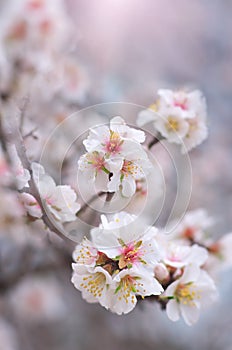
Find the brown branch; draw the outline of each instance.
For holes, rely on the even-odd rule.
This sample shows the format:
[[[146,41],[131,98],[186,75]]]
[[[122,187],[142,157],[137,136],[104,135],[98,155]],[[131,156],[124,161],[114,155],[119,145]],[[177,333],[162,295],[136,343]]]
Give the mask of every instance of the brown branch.
[[[89,201],[83,205],[77,213],[76,216],[79,217],[79,215],[80,215],[86,211],[84,210],[87,210],[92,203],[97,199],[107,194],[107,192],[104,192],[102,191],[98,193],[91,197]]]
[[[154,137],[152,141],[148,144],[148,149],[150,150],[155,144],[159,142],[159,139],[155,137]]]
[[[21,192],[26,192],[32,195],[37,201],[41,208],[43,214],[41,218],[47,227],[53,232],[63,239],[70,241],[70,239],[65,236],[65,232],[63,231],[61,226],[55,223],[55,221],[52,216],[48,214],[49,212],[45,202],[41,198],[39,191],[33,178],[33,175],[31,167],[31,163],[26,154],[26,150],[22,136],[19,130],[15,128],[14,133],[6,133],[3,127],[2,118],[0,118],[0,133],[1,141],[4,153],[9,164],[12,168],[12,164],[10,156],[8,152],[7,143],[11,143],[15,145],[18,155],[21,161],[23,167],[29,170],[31,177],[28,183],[30,188],[24,188]]]

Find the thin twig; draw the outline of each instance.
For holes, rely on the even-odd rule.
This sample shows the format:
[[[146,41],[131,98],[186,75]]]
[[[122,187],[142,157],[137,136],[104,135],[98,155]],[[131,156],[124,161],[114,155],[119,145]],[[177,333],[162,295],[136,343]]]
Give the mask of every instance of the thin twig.
[[[24,141],[25,139],[31,136],[35,139],[39,139],[38,138],[35,134],[34,136],[34,132],[38,130],[38,129],[37,125],[36,127],[34,127],[31,131],[24,135],[23,136]]]
[[[107,194],[107,193],[102,191],[92,196],[88,202],[83,205],[77,213],[76,216],[78,216],[87,210],[87,207],[88,209],[90,205],[97,199]]]
[[[156,144],[160,141],[158,138],[154,137],[148,145],[148,148],[149,150]]]

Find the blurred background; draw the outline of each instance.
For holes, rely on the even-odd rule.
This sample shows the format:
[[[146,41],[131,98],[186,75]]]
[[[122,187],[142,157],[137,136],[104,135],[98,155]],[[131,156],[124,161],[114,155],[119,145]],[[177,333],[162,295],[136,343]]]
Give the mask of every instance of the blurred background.
[[[76,48],[72,60],[77,60],[87,73],[88,86],[87,93],[85,83],[78,103],[85,105],[106,102],[126,102],[147,106],[153,102],[158,88],[173,88],[188,87],[201,89],[207,98],[210,136],[206,142],[190,154],[193,171],[193,190],[189,209],[204,208],[217,220],[212,232],[219,236],[231,231],[232,223],[232,139],[231,135],[232,125],[231,118],[232,102],[232,24],[231,19],[232,1],[139,0],[65,0],[64,9],[73,26],[70,41],[76,41]],[[1,199],[0,298],[0,350],[83,350],[108,348],[113,350],[140,349],[173,349],[232,350],[232,304],[231,295],[232,281],[231,272],[226,272],[218,281],[220,301],[210,309],[202,313],[200,320],[195,326],[189,328],[181,321],[173,324],[156,304],[146,301],[141,304],[131,313],[125,316],[117,316],[106,311],[99,305],[88,305],[70,283],[71,269],[71,258],[66,256],[60,258],[59,251],[62,247],[60,242],[48,244],[42,224],[34,223],[29,226],[16,224],[12,226],[12,219],[6,209],[12,206],[13,198],[7,199],[1,193]],[[61,101],[56,107],[56,115],[66,112],[70,113],[76,109],[75,104],[69,104],[64,108]],[[7,20],[7,12],[2,12],[6,4],[1,0],[0,19],[4,24]],[[38,89],[36,96],[42,94],[42,90]],[[4,78],[2,70],[0,80]]]

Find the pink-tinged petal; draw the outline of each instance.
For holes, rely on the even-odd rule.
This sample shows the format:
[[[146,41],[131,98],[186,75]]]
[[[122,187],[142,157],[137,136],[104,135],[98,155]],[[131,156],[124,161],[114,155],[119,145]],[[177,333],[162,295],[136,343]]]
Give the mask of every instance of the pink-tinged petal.
[[[19,195],[20,201],[21,201],[28,213],[30,215],[37,218],[41,218],[42,216],[42,212],[40,207],[38,203],[35,198],[31,195],[27,193],[22,193],[20,194]]]
[[[174,322],[178,321],[180,317],[180,313],[178,304],[175,300],[171,300],[167,303],[166,310],[168,318]]]

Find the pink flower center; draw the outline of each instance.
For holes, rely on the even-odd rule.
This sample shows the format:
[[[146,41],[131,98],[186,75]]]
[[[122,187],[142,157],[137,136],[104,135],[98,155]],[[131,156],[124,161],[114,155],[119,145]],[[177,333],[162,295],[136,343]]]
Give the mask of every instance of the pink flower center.
[[[185,98],[186,99],[178,100],[174,100],[174,105],[175,107],[179,107],[183,110],[187,110],[188,108],[187,103],[187,99]]]
[[[124,257],[124,259],[125,259],[129,262],[133,262],[137,261],[141,254],[137,248],[135,248],[134,244],[129,244],[129,245],[123,248],[123,252],[122,253]]]
[[[48,34],[49,34],[50,30],[51,32],[52,26],[52,22],[48,19],[44,19],[39,25],[39,27],[41,31],[41,33],[45,35]]]
[[[47,204],[52,206],[53,204],[53,200],[52,202],[51,198],[47,197],[45,199]]]
[[[27,23],[23,20],[21,21],[20,21],[13,26],[8,36],[9,39],[21,40],[25,38],[27,34]]]
[[[110,131],[110,136],[109,140],[106,141],[104,145],[105,146],[104,149],[107,153],[115,154],[120,152],[121,150],[121,146],[123,142],[123,140],[121,140],[120,135],[116,132]]]
[[[104,157],[101,156],[97,153],[99,152],[93,152],[93,153],[87,156],[87,160],[89,164],[90,164],[94,167],[96,171],[98,171],[102,170],[105,166],[105,161]]]
[[[142,241],[138,241],[140,242],[136,242],[136,244],[133,243],[125,244],[122,246],[121,251],[119,262],[119,268],[122,269],[126,267],[137,262],[143,262],[142,258],[141,260],[142,252],[140,248],[142,243]]]
[[[41,9],[44,5],[44,2],[40,0],[31,0],[28,4],[29,11],[30,10],[37,10]]]

